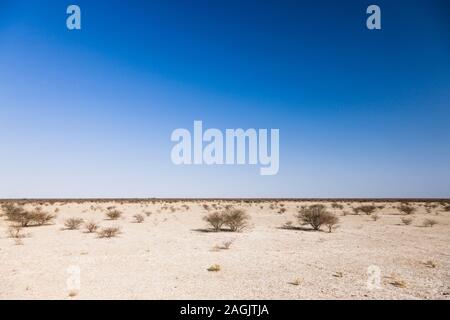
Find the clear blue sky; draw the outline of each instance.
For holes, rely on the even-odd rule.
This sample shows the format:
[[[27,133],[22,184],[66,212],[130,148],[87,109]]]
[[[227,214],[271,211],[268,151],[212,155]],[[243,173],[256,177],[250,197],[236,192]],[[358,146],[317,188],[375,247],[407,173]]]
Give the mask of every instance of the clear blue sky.
[[[450,4],[446,0],[373,1],[197,1],[42,1],[0,0],[0,198],[27,197],[450,197]],[[182,127],[191,128],[194,120],[203,120],[205,128],[280,128],[280,171],[276,176],[259,176],[259,166],[174,166],[170,158],[172,130]],[[382,9],[382,31],[368,31],[365,26],[367,5],[376,3]],[[68,31],[65,24],[68,4],[78,4],[82,11],[82,31]]]

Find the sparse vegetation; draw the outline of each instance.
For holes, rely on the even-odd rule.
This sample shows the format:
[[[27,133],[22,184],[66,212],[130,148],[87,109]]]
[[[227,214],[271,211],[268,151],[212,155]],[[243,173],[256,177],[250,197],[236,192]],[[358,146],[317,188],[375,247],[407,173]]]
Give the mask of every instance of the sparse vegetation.
[[[225,211],[224,216],[224,224],[229,227],[230,230],[234,232],[239,231],[240,231],[247,226],[247,223],[249,219],[249,217],[244,210],[238,209],[233,209]]]
[[[378,214],[374,213],[376,214],[372,214],[371,217],[373,221],[376,221],[380,219],[378,218],[380,218]]]
[[[301,225],[305,225],[309,224],[314,230],[319,230],[322,225],[326,225],[329,229],[330,233],[334,226],[338,223],[339,219],[333,214],[327,211],[324,205],[317,204],[315,205],[311,205],[308,207],[300,209],[299,213],[297,217]]]
[[[37,207],[37,208],[29,213],[31,216],[31,218],[35,224],[40,226],[46,224],[50,223],[56,217],[53,215],[43,211],[40,207]]]
[[[344,207],[343,205],[339,204],[334,202],[334,203],[331,204],[331,207],[334,209],[342,210]]]
[[[404,225],[410,225],[412,223],[413,219],[414,218],[408,217],[402,217],[401,220]]]
[[[118,227],[108,227],[104,228],[98,232],[98,236],[101,238],[112,238],[117,236],[120,232],[120,228]]]
[[[112,220],[116,220],[120,218],[122,216],[122,212],[118,210],[117,210],[113,209],[115,210],[110,210],[106,212],[106,215],[108,219]]]
[[[232,210],[227,210],[220,212],[214,212],[207,215],[203,217],[203,220],[207,222],[211,226],[214,231],[220,231],[224,225],[228,227],[232,232],[241,231],[247,224],[248,219],[249,221],[249,217],[244,210],[238,209],[230,209]]]
[[[433,227],[436,223],[437,225],[437,221],[433,219],[429,218],[426,219],[425,218],[422,224],[425,227]]]
[[[66,229],[71,230],[75,230],[79,229],[82,224],[83,224],[84,220],[80,218],[70,218],[66,220],[65,220],[64,224],[66,228]]]
[[[19,206],[11,203],[6,203],[2,205],[2,209],[8,220],[23,227],[28,227],[34,225],[43,225],[48,223],[52,221],[56,217],[44,211],[39,207],[35,208],[34,210],[30,211],[25,210],[23,206]]]
[[[215,212],[213,212],[203,217],[203,220],[207,222],[211,226],[214,231],[220,231],[225,222],[225,218],[223,213]]]
[[[325,225],[328,228],[328,232],[331,233],[333,229],[336,229],[338,225],[339,221],[339,219],[336,215],[332,214],[329,214],[326,220]]]
[[[8,232],[9,238],[18,239],[20,239],[25,238],[25,234],[22,233],[22,227],[20,226],[11,226],[8,228]]]
[[[376,211],[377,207],[373,205],[361,205],[363,206],[356,207],[352,210],[354,210],[356,214],[359,214],[359,212],[362,212],[366,214],[366,215],[370,215]]]
[[[232,243],[233,245],[234,240],[228,240],[223,242],[221,247],[219,248],[227,250],[231,247]]]
[[[285,229],[289,229],[293,228],[293,222],[291,221],[287,221],[283,224],[282,228]]]
[[[89,233],[93,233],[97,231],[99,227],[99,225],[94,221],[90,221],[85,223],[85,228],[88,234]]]
[[[143,223],[145,219],[145,217],[144,216],[140,214],[137,214],[133,216],[135,224],[136,223]]]
[[[402,213],[409,215],[415,212],[416,210],[416,208],[412,206],[406,204],[402,204],[402,205],[398,207],[398,210]]]

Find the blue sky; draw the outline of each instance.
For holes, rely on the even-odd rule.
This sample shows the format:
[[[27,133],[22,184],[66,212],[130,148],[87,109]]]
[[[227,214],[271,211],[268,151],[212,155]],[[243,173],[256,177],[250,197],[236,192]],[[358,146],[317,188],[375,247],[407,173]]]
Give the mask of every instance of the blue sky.
[[[0,198],[23,197],[450,197],[450,25],[448,1],[248,1],[52,1],[0,1]],[[192,128],[194,120],[202,120],[206,128],[280,128],[280,170],[276,176],[259,176],[259,166],[174,166],[170,160],[171,132],[177,128]],[[370,31],[365,26],[367,5],[376,3],[382,8],[382,30]],[[69,31],[66,27],[66,7],[78,3],[82,12],[82,31]]]

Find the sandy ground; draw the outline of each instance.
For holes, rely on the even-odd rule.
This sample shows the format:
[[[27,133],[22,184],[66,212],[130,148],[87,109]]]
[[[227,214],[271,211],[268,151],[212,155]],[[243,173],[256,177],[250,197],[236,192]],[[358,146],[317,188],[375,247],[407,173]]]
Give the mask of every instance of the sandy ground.
[[[253,203],[233,203],[234,207],[243,209],[252,216],[249,227],[239,233],[225,232],[203,232],[207,225],[201,218],[207,213],[202,204],[213,204],[219,201],[188,201],[169,203],[142,201],[138,203],[118,202],[74,202],[43,204],[42,208],[49,212],[60,209],[52,225],[25,228],[26,237],[20,245],[7,236],[8,223],[4,217],[0,218],[0,299],[450,299],[450,213],[437,208],[427,213],[422,202],[413,204],[418,208],[411,225],[402,225],[396,202],[375,203],[386,207],[378,212],[379,220],[374,221],[368,215],[343,215],[343,211],[351,212],[351,207],[361,205],[355,202],[344,201],[344,210],[329,209],[340,217],[340,227],[333,233],[281,228],[288,220],[297,225],[295,216],[300,206],[311,202],[289,201]],[[64,230],[64,220],[73,217],[98,221],[102,226],[120,226],[122,233],[116,238],[102,239],[81,230]],[[123,212],[123,217],[115,221],[104,219],[108,206],[114,206]],[[425,218],[433,218],[439,223],[432,227],[420,226]],[[144,223],[134,223],[132,216],[138,213],[146,215]],[[206,271],[214,263],[222,268],[217,272]],[[229,249],[218,249],[225,241],[233,241]],[[284,213],[279,213],[282,204],[288,210]],[[31,208],[39,204],[30,202],[26,207]]]

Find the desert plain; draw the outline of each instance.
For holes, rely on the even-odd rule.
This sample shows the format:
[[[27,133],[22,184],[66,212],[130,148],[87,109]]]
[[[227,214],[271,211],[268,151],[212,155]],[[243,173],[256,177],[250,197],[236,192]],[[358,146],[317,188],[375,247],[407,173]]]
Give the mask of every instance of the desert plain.
[[[0,221],[0,299],[450,299],[450,200],[316,200],[270,199],[238,200],[224,199],[164,199],[92,200],[3,200]],[[224,226],[216,232],[203,217],[227,210],[239,210],[246,215],[245,223],[234,232]],[[326,211],[338,218],[330,229],[324,225],[317,230],[298,218],[299,212],[315,204],[321,204]],[[32,212],[36,210],[50,214],[50,219],[42,223],[23,226],[7,217],[5,203]],[[118,228],[112,234],[104,235],[105,228]],[[93,224],[93,230],[88,231],[87,222]]]

